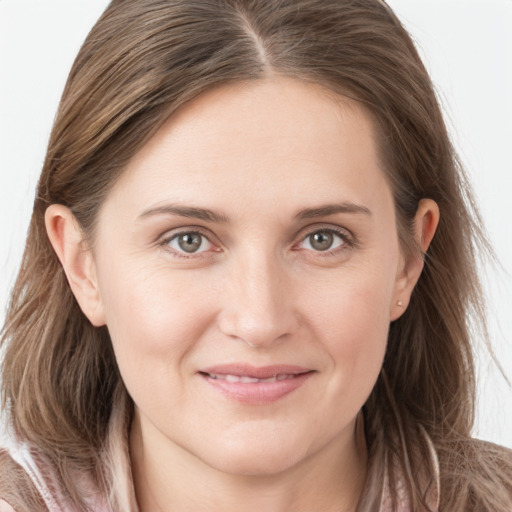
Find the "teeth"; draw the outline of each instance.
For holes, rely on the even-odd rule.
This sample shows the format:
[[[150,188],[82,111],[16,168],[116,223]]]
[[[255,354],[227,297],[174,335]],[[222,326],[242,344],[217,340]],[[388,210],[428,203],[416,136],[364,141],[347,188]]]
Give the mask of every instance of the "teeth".
[[[289,379],[294,377],[294,375],[282,374],[263,379],[260,379],[248,376],[241,376],[226,374],[208,374],[209,378],[220,380],[225,380],[231,383],[249,383],[270,382],[274,382]]]
[[[259,379],[246,376],[241,376],[239,380],[242,383],[254,383],[259,382]]]

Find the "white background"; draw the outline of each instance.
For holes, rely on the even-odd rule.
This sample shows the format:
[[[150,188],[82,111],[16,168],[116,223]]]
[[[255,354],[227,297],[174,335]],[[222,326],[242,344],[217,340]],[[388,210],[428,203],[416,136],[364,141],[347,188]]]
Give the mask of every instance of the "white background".
[[[388,0],[412,34],[438,89],[455,143],[471,176],[489,233],[503,268],[485,272],[490,295],[490,324],[493,344],[498,360],[512,380],[512,152],[512,0]],[[33,199],[35,184],[41,168],[48,137],[59,98],[70,66],[85,36],[108,2],[104,0],[0,0],[0,324],[21,255]],[[512,391],[484,351],[479,348],[479,404],[475,435],[512,447]]]

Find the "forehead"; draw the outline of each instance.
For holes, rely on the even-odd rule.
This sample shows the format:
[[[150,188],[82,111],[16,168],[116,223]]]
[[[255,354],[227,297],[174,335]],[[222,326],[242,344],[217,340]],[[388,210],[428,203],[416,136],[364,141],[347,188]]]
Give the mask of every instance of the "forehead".
[[[141,204],[168,200],[179,201],[226,201],[226,206],[237,204],[242,193],[244,201],[260,199],[260,207],[273,196],[280,203],[309,200],[313,195],[324,201],[344,199],[343,194],[352,195],[348,200],[362,201],[386,187],[385,178],[380,166],[375,139],[375,124],[370,114],[353,100],[335,94],[320,85],[280,77],[264,80],[226,85],[203,94],[179,109],[130,162],[114,190],[114,194],[133,194]]]

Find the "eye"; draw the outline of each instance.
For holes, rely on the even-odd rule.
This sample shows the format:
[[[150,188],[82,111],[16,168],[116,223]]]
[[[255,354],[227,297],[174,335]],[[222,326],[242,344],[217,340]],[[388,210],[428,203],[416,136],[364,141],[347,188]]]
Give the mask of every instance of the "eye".
[[[318,252],[332,251],[343,246],[351,245],[346,233],[333,229],[322,229],[309,233],[304,239],[301,247]]]
[[[214,247],[208,239],[202,233],[194,231],[187,232],[181,232],[176,234],[164,241],[165,245],[177,252],[183,254],[190,254],[201,253],[210,250]]]

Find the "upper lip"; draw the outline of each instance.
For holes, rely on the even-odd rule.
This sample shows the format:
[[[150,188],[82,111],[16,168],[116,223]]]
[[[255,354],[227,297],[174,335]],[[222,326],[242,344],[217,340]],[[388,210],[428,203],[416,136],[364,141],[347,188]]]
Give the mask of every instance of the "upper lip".
[[[311,372],[313,369],[292,365],[280,364],[260,367],[256,367],[248,364],[224,364],[201,369],[199,372],[212,375],[232,375],[241,377],[244,376],[260,379],[265,379],[281,375],[294,375]]]

